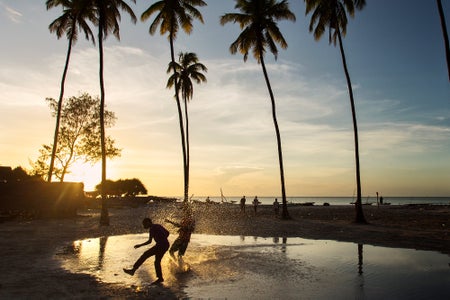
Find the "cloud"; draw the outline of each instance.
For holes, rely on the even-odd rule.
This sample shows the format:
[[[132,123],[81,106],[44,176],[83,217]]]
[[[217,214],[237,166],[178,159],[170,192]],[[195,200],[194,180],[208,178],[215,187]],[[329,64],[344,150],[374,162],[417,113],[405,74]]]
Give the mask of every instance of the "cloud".
[[[450,128],[441,126],[436,126],[418,123],[390,122],[389,123],[373,124],[366,126],[370,129],[365,130],[363,142],[367,144],[368,148],[374,149],[376,151],[387,151],[395,149],[395,150],[404,154],[411,153],[428,153],[436,151],[445,151],[445,149],[450,143]]]
[[[14,9],[7,5],[6,5],[2,2],[0,2],[0,4],[3,10],[3,14],[7,16],[8,19],[14,23],[21,23],[22,21],[22,13]]]
[[[245,63],[239,58],[232,57],[227,59],[202,60],[208,68],[207,76],[208,82],[194,87],[194,97],[189,104],[191,155],[191,172],[192,193],[217,193],[222,184],[227,193],[251,192],[260,195],[279,191],[279,170],[275,134],[271,111],[271,103],[260,65],[253,61]],[[119,176],[138,177],[156,193],[176,195],[182,192],[181,146],[177,111],[172,90],[166,89],[167,51],[157,52],[136,47],[107,44],[105,48],[105,77],[107,109],[116,113],[118,123],[108,131],[123,151],[122,156],[109,164],[121,172],[110,172]],[[331,189],[331,194],[352,192],[354,180],[354,154],[353,131],[347,90],[345,85],[327,76],[312,79],[300,65],[285,60],[267,65],[277,107],[277,116],[281,131],[285,168],[291,193],[326,193],[324,187]],[[427,119],[400,119],[405,108],[399,100],[382,96],[370,99],[360,96],[358,100],[358,122],[363,169],[383,168],[387,163],[389,167],[405,167],[413,160],[430,151],[438,156],[448,153],[450,136],[444,112],[439,111],[427,117],[435,123],[427,123]],[[51,135],[53,123],[43,98],[48,96],[57,97],[65,56],[63,52],[45,57],[42,64],[34,65],[5,63],[0,70],[0,108],[7,113],[8,122],[14,122],[15,126],[6,130],[1,140],[10,141],[32,135],[33,141],[27,149],[22,148],[14,161],[22,161],[37,151],[41,143],[47,143]],[[98,51],[94,46],[76,47],[73,51],[66,84],[66,98],[86,91],[93,95],[99,95],[98,70]],[[31,106],[37,107],[31,112],[22,110]],[[33,120],[33,124],[22,122],[24,117],[28,120]],[[11,147],[17,147],[20,142],[13,142]],[[6,148],[5,153],[15,153]],[[172,192],[162,191],[168,187]]]

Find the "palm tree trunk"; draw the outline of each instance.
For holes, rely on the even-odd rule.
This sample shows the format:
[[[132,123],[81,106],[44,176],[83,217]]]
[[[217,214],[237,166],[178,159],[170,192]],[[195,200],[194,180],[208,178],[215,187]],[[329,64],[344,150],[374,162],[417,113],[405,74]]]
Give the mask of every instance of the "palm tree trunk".
[[[102,204],[100,220],[100,225],[110,225],[109,219],[108,206],[106,194],[106,189],[105,185],[106,181],[106,157],[105,134],[104,114],[105,100],[104,80],[103,75],[103,29],[101,25],[103,21],[103,17],[100,12],[99,23],[99,35],[98,33],[99,41],[99,68],[100,90],[100,114],[101,142],[102,167],[101,174],[101,195],[102,199],[101,202]]]
[[[186,97],[184,97],[184,104],[185,116],[186,124],[185,122],[186,129],[185,127],[186,137],[185,136],[186,144],[186,187],[190,187],[189,186],[190,168],[190,155],[189,136],[189,123],[188,112],[187,103],[188,101]],[[188,193],[188,188],[187,188],[186,193]]]
[[[56,119],[56,124],[55,128],[53,145],[51,159],[48,174],[47,181],[51,183],[53,172],[54,164],[56,153],[58,141],[59,132],[61,115],[62,105],[64,93],[65,82],[69,65],[72,46],[73,38],[73,30],[69,39],[67,54],[61,82],[60,93],[58,103]]]
[[[439,13],[440,19],[443,35],[445,47],[447,65],[449,80],[450,82],[450,52],[449,39],[447,31],[446,22],[441,0],[437,0],[438,9]]]
[[[281,185],[282,199],[282,219],[291,219],[287,209],[287,203],[285,187],[285,183],[284,172],[282,152],[281,138],[278,124],[276,114],[276,109],[274,96],[272,90],[267,72],[264,61],[263,55],[260,55],[260,58],[264,76],[268,90],[270,95],[272,110],[272,114],[277,140],[277,145],[279,162],[280,172]]]
[[[357,198],[355,202],[356,215],[355,222],[358,223],[366,223],[362,208],[362,203],[361,198],[362,198],[360,174],[359,150],[358,133],[357,124],[356,113],[353,94],[351,81],[347,66],[341,35],[339,30],[337,30],[341,55],[349,92],[353,123],[354,133],[355,154],[356,170],[357,194]]]
[[[179,97],[179,91],[178,80],[179,79],[175,78],[175,96],[176,100],[179,119],[179,123],[181,136],[182,149],[183,157],[183,164],[184,186],[184,202],[188,202],[188,185],[187,164],[186,145],[184,127],[183,122],[183,118],[180,100]],[[175,59],[172,30],[169,38],[172,64],[175,65]],[[174,74],[176,71],[174,68]]]

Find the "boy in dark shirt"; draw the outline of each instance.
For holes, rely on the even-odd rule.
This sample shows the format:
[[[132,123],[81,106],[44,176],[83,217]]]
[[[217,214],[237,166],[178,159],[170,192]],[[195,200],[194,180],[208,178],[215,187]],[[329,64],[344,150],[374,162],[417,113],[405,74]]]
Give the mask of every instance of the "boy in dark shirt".
[[[178,257],[180,260],[185,253],[187,248],[190,241],[191,235],[195,228],[195,221],[193,216],[190,211],[186,210],[185,214],[182,219],[180,224],[167,219],[165,221],[174,225],[179,228],[178,231],[179,234],[177,238],[173,243],[169,251],[170,255],[174,258],[174,253],[178,251]]]
[[[149,229],[149,240],[141,244],[138,244],[134,246],[135,249],[147,245],[151,243],[154,238],[156,244],[148,250],[144,252],[141,256],[135,263],[132,269],[123,269],[125,273],[130,275],[134,275],[135,271],[151,256],[155,255],[155,261],[154,263],[157,280],[153,283],[159,283],[164,281],[162,274],[161,261],[165,253],[169,248],[169,244],[168,240],[169,232],[162,226],[158,224],[153,224],[151,218],[144,218],[142,223],[144,228]]]

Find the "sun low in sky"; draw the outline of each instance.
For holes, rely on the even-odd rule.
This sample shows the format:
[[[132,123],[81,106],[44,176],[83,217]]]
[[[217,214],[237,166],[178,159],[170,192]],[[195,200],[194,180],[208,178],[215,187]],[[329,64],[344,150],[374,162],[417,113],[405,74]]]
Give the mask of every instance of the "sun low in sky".
[[[70,173],[66,175],[65,181],[69,181],[78,182],[83,182],[85,191],[95,191],[95,186],[99,184],[101,180],[101,164],[99,163],[92,165],[89,163],[76,162],[70,169]]]
[[[354,91],[359,129],[362,190],[364,197],[380,192],[384,195],[401,196],[449,196],[450,189],[450,92],[441,27],[435,1],[415,0],[373,0],[348,23],[344,44]],[[225,13],[234,12],[234,1],[213,1],[201,10],[206,24],[195,23],[191,36],[180,33],[175,43],[175,51],[195,51],[201,63],[207,66],[207,84],[195,85],[193,98],[189,104],[191,159],[190,194],[218,196],[222,187],[227,196],[241,195],[275,196],[281,194],[275,134],[271,116],[270,102],[260,65],[251,56],[245,64],[241,56],[229,54],[229,47],[241,31],[237,25],[220,26],[218,18]],[[284,156],[287,196],[352,196],[355,190],[353,129],[347,87],[338,48],[328,45],[327,36],[317,43],[308,30],[310,16],[305,16],[304,1],[288,1],[298,20],[294,23],[280,21],[279,26],[288,43],[287,51],[279,49],[277,62],[267,53],[266,62],[276,102]],[[107,162],[107,178],[113,179],[140,178],[151,195],[178,196],[183,194],[182,156],[177,112],[172,90],[166,89],[168,64],[170,59],[169,44],[166,37],[148,35],[149,22],[132,24],[127,15],[122,15],[120,42],[110,37],[105,41],[105,80],[107,109],[115,113],[119,120],[107,132],[122,150],[121,156]],[[45,101],[46,97],[58,98],[59,88],[67,47],[67,39],[58,39],[48,31],[48,25],[62,13],[56,9],[47,12],[43,1],[14,1],[0,0],[0,85],[2,92],[0,96],[0,165],[29,168],[29,160],[35,159],[42,144],[51,144],[55,122]],[[98,71],[98,49],[81,37],[73,49],[65,90],[66,97],[77,96],[83,92],[99,96]],[[76,166],[67,180],[84,181],[88,189],[99,183],[101,176],[97,165],[92,169],[88,166]],[[129,3],[138,17],[150,5],[150,1],[138,1],[136,5]],[[444,12],[450,12],[450,2],[444,1]]]

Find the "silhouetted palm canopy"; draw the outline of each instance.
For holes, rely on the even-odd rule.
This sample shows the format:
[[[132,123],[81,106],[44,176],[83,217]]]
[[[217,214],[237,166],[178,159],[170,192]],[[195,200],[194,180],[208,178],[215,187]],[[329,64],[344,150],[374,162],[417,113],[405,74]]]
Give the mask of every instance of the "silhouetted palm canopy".
[[[347,66],[345,54],[342,41],[342,35],[346,35],[346,29],[348,21],[347,17],[347,13],[353,18],[356,9],[361,10],[366,4],[365,0],[305,0],[306,4],[306,14],[312,12],[309,30],[314,33],[314,38],[318,41],[328,28],[329,42],[335,45],[338,40],[349,93],[351,106],[354,132],[355,153],[356,175],[357,197],[355,204],[356,216],[355,221],[359,223],[366,223],[362,208],[361,196],[362,197],[360,172],[359,151],[358,133],[356,115],[352,86]]]
[[[180,27],[188,34],[192,33],[193,25],[192,23],[194,19],[197,19],[203,23],[203,18],[199,10],[194,6],[206,6],[205,2],[201,0],[162,0],[155,3],[142,13],[141,18],[142,21],[146,21],[151,15],[155,13],[157,14],[149,29],[149,33],[153,35],[159,27],[161,35],[169,34],[169,38],[177,39],[176,37]]]
[[[279,29],[276,21],[285,19],[295,21],[295,15],[289,10],[288,1],[282,1],[278,2],[274,0],[237,0],[235,7],[243,13],[229,13],[222,16],[220,22],[223,25],[229,22],[238,23],[242,31],[238,38],[230,45],[230,51],[233,55],[239,51],[243,56],[245,62],[247,60],[249,52],[252,51],[254,57],[259,63],[264,55],[267,47],[277,59],[278,51],[276,44],[280,45],[282,49],[287,49],[287,43]]]
[[[201,0],[161,0],[153,4],[141,14],[141,20],[145,21],[154,14],[156,14],[156,16],[149,28],[149,32],[152,36],[159,27],[161,35],[168,34],[171,54],[171,64],[175,64],[174,41],[180,28],[188,34],[192,33],[193,27],[192,20],[197,19],[202,23],[204,22],[201,14],[195,6],[206,6],[205,2]],[[188,202],[189,177],[188,158],[185,133],[182,114],[181,105],[179,97],[179,87],[178,80],[174,79],[175,93],[175,97],[178,111],[181,139],[183,158],[184,188],[184,201]]]
[[[276,21],[281,20],[288,20],[295,21],[295,15],[291,12],[287,1],[265,0],[236,0],[235,8],[242,13],[228,13],[222,16],[220,20],[221,25],[231,22],[239,24],[242,31],[236,40],[230,45],[230,51],[233,55],[239,51],[243,56],[245,62],[250,51],[262,67],[264,76],[271,100],[272,108],[272,115],[277,139],[277,143],[280,172],[282,199],[282,217],[286,219],[290,217],[287,210],[287,205],[284,174],[281,140],[276,114],[275,100],[270,83],[264,61],[264,55],[267,47],[276,58],[278,53],[277,44],[281,46],[283,49],[287,48],[287,43],[284,38],[277,25]]]
[[[125,1],[121,0],[93,0],[96,4],[97,13],[98,19],[98,25],[104,39],[111,33],[120,41],[120,28],[119,23],[121,20],[121,16],[120,12],[121,10],[129,14],[133,23],[136,23],[137,19],[133,11],[129,5]],[[130,0],[131,2],[136,3],[136,0]]]
[[[168,73],[173,72],[168,81],[167,86],[169,88],[173,87],[177,79],[181,92],[183,98],[187,103],[193,96],[193,92],[194,88],[191,78],[198,84],[202,83],[207,81],[206,76],[202,72],[207,72],[206,66],[199,62],[197,55],[194,53],[191,52],[187,53],[179,53],[179,62],[175,62],[174,64],[170,63],[167,71]]]
[[[305,0],[306,4],[306,14],[312,12],[309,30],[314,32],[314,39],[319,40],[328,28],[329,42],[335,45],[339,34],[345,36],[347,24],[348,24],[347,13],[354,18],[355,8],[360,10],[366,5],[365,0]]]
[[[58,141],[62,103],[64,95],[64,91],[65,81],[69,64],[72,46],[78,39],[79,30],[80,31],[84,32],[86,39],[89,40],[95,41],[94,36],[87,22],[95,20],[95,15],[93,12],[91,5],[92,0],[48,0],[46,3],[47,10],[59,6],[63,7],[63,14],[52,22],[49,26],[49,29],[51,33],[55,32],[59,40],[63,35],[67,35],[68,43],[68,47],[65,65],[62,77],[56,117],[56,122],[54,136],[53,146],[48,174],[47,181],[51,183]]]
[[[97,17],[98,34],[99,48],[99,67],[100,89],[100,112],[101,134],[102,164],[102,187],[106,180],[106,140],[104,119],[105,101],[105,94],[103,72],[103,40],[107,38],[108,34],[112,33],[117,39],[120,39],[120,31],[119,22],[121,19],[120,9],[129,14],[133,23],[135,23],[137,19],[133,11],[124,0],[92,0],[95,4],[95,10]],[[103,188],[102,191],[102,208],[100,220],[100,224],[105,225],[109,225],[109,221],[106,194]],[[135,4],[136,0],[130,0]]]
[[[84,32],[86,39],[94,41],[94,36],[87,21],[95,21],[95,15],[92,9],[92,0],[47,0],[46,5],[48,10],[61,5],[63,9],[63,14],[52,22],[49,26],[50,32],[55,32],[58,38],[60,38],[64,35],[66,35],[68,40],[74,43],[78,40],[79,31]]]

